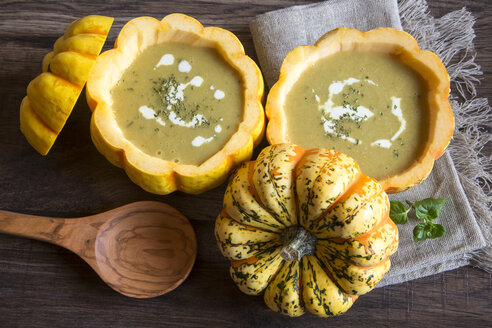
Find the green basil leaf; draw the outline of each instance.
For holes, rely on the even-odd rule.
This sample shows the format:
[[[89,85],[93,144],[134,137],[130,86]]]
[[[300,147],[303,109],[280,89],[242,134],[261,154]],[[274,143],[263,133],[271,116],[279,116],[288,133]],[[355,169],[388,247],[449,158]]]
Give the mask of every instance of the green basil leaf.
[[[414,207],[417,218],[424,220],[432,220],[436,219],[439,215],[444,205],[450,198],[439,199],[427,198],[420,201],[415,202]]]
[[[413,231],[414,239],[415,243],[416,242],[426,239],[426,223],[420,223],[416,226],[415,227]]]
[[[428,223],[426,226],[425,231],[425,239],[429,239],[433,238],[433,225],[432,223]]]
[[[398,201],[390,201],[390,217],[393,221],[394,223],[399,224],[403,224],[408,222],[408,217],[407,215],[410,210],[411,209],[407,209],[403,203]]]
[[[427,238],[437,238],[442,237],[445,233],[445,229],[442,225],[438,224],[432,224],[432,226],[430,232],[430,237]]]

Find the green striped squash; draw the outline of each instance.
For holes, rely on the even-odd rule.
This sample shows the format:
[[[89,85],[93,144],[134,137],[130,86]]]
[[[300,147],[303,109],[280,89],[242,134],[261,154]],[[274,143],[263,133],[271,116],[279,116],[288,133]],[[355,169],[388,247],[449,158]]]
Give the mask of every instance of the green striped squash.
[[[220,251],[231,262],[230,273],[233,280],[244,293],[251,295],[264,294],[265,303],[273,310],[292,317],[300,316],[307,311],[317,316],[328,317],[342,314],[350,308],[357,298],[373,289],[391,267],[390,257],[398,248],[398,229],[389,217],[389,200],[381,185],[375,180],[363,174],[354,160],[346,155],[329,149],[316,149],[306,150],[293,144],[277,144],[265,148],[255,161],[243,163],[230,179],[224,197],[223,209],[216,219],[215,234]]]

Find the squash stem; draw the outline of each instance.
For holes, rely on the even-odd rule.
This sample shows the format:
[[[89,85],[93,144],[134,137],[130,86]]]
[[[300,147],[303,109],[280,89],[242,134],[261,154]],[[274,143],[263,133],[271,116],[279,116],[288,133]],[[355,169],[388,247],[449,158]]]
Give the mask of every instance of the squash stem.
[[[305,255],[313,255],[315,248],[315,243],[316,239],[314,235],[302,227],[297,227],[293,228],[290,228],[285,232],[284,237],[286,241],[280,253],[283,258],[287,261],[298,261]]]

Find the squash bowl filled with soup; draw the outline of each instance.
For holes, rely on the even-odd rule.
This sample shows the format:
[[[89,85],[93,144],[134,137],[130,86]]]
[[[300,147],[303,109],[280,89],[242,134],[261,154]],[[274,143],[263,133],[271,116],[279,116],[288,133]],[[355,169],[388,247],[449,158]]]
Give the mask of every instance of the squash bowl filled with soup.
[[[87,84],[86,94],[89,105],[93,113],[91,121],[91,137],[97,149],[113,164],[124,169],[133,182],[152,193],[165,194],[178,190],[189,193],[199,193],[215,187],[224,181],[231,170],[239,163],[250,158],[254,147],[260,142],[264,131],[264,114],[261,102],[263,95],[263,81],[260,71],[252,59],[246,56],[240,42],[232,33],[217,27],[204,27],[193,18],[180,14],[171,14],[160,21],[149,17],[136,18],[126,24],[118,35],[114,48],[99,56]]]
[[[355,158],[364,173],[379,180],[385,190],[390,193],[399,192],[411,188],[425,179],[431,171],[435,160],[442,155],[450,141],[454,130],[454,116],[448,99],[450,87],[449,75],[440,59],[431,52],[420,50],[416,41],[405,32],[388,28],[375,29],[364,33],[352,28],[340,28],[329,32],[319,39],[315,45],[297,47],[286,56],[282,65],[279,79],[269,93],[266,106],[266,113],[268,118],[267,137],[271,144],[284,143],[294,143],[306,148],[331,148]]]

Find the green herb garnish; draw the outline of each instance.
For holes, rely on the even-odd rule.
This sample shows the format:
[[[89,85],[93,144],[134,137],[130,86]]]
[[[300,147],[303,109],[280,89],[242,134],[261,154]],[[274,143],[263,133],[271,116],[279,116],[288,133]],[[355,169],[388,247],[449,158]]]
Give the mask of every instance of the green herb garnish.
[[[159,96],[164,107],[164,109],[157,111],[157,115],[165,119],[169,119],[170,109],[179,117],[184,120],[189,121],[193,119],[200,109],[200,105],[196,104],[191,106],[186,106],[182,98],[178,96],[179,88],[180,84],[172,73],[167,79],[162,79],[153,82],[155,85],[154,90]],[[211,124],[207,119],[203,118],[193,127],[209,126]]]
[[[420,220],[425,221],[416,225],[413,230],[414,240],[416,242],[427,239],[442,237],[445,233],[445,229],[442,225],[433,223],[433,220],[438,218],[444,205],[450,198],[439,199],[427,198],[413,203],[406,201],[409,206],[408,210],[403,203],[398,201],[390,201],[390,218],[397,224],[404,224],[408,222],[408,214],[412,208],[415,210],[415,216]]]
[[[411,207],[407,209],[404,204],[398,201],[390,201],[390,218],[397,224],[404,224],[408,222],[408,214],[411,209]]]

